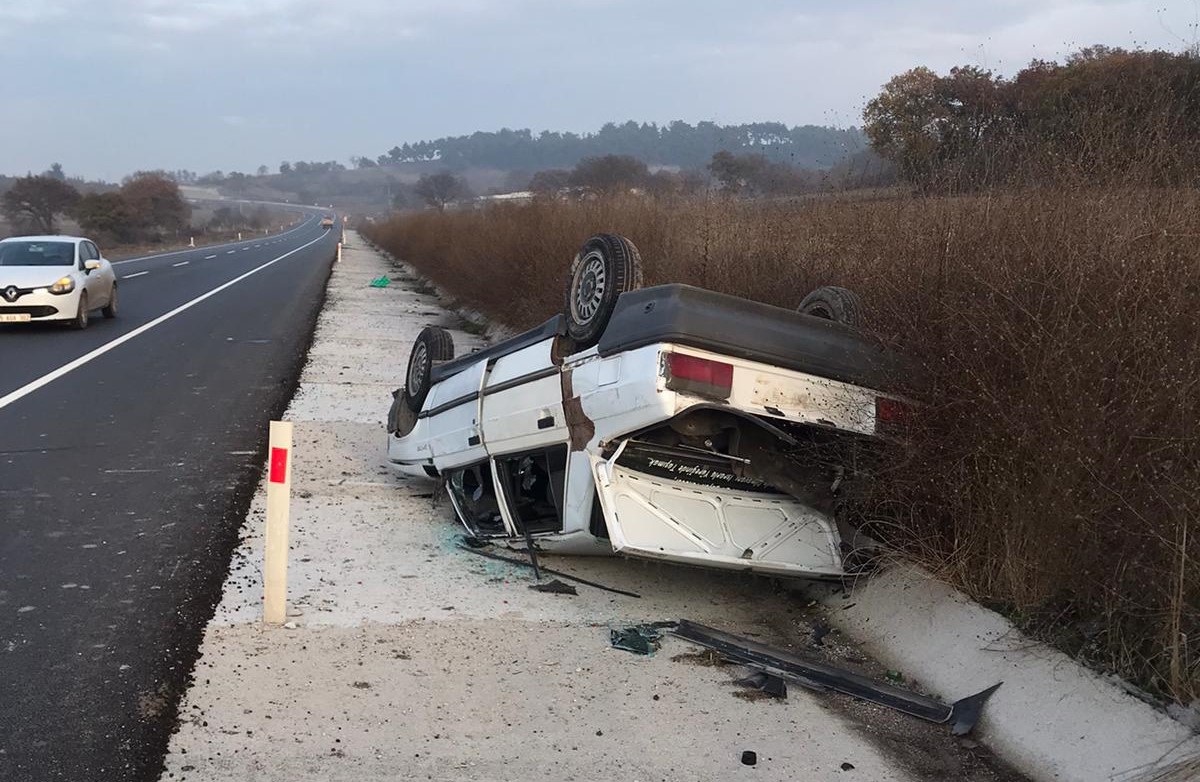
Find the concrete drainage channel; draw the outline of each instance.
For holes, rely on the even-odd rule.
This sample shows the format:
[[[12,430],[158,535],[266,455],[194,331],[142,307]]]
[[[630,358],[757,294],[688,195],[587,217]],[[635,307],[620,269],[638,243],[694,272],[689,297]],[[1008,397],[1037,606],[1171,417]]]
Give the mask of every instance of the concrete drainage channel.
[[[165,779],[225,780],[269,779],[714,779],[752,772],[760,779],[1023,780],[986,748],[993,746],[1035,779],[1103,779],[1156,756],[1185,752],[1189,734],[1091,676],[1082,679],[1074,664],[1025,648],[1039,666],[991,650],[1000,618],[897,570],[846,599],[840,595],[814,595],[829,607],[763,579],[610,558],[542,557],[545,566],[642,597],[577,584],[574,594],[535,591],[529,569],[464,552],[452,511],[427,482],[397,476],[384,462],[384,418],[416,335],[427,322],[451,328],[459,354],[480,344],[412,273],[353,234],[335,270],[298,392],[285,416],[295,427],[288,626],[270,629],[261,625],[263,486],[252,505],[219,608],[209,627],[166,762]],[[656,654],[640,656],[611,647],[610,631],[682,617],[761,643],[954,701],[1004,678],[973,737],[954,738],[949,730],[849,696],[791,687],[785,700],[774,697],[745,670],[712,651],[667,635]],[[1136,747],[1111,735],[1118,726]]]

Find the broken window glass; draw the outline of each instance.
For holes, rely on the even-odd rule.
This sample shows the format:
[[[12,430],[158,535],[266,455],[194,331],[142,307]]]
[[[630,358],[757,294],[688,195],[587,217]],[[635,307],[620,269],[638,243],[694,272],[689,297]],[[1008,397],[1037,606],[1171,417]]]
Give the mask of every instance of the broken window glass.
[[[481,537],[503,536],[507,534],[501,513],[490,466],[486,461],[469,467],[452,471],[447,476],[447,486],[461,518],[474,535]]]

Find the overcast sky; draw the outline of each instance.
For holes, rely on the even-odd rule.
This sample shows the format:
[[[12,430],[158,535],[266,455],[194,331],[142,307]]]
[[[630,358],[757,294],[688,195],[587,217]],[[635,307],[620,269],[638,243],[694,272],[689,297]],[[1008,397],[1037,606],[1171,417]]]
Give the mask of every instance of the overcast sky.
[[[993,0],[984,4],[959,0],[388,0],[0,0],[0,67],[3,73],[0,172],[40,171],[60,160],[69,174],[117,178],[137,168],[248,171],[286,159],[327,160],[379,154],[401,142],[503,127],[587,131],[609,121],[777,121],[845,126],[858,124],[862,105],[890,76],[920,63],[941,70],[966,62],[1010,74],[1035,57],[1051,59],[1090,43],[1179,50],[1193,41],[1197,0]]]

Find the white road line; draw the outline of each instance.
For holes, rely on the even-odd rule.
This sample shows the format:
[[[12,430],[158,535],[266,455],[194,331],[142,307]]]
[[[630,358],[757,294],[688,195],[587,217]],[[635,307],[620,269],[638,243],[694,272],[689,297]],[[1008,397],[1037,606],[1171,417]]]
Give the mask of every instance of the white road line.
[[[161,258],[184,253],[195,252],[197,248],[186,248],[186,249],[131,258],[110,262],[114,265],[138,261]],[[305,228],[311,220],[316,218],[307,218],[297,225],[280,234],[280,237],[285,236]],[[213,249],[224,247],[238,242],[229,243],[214,245]]]
[[[182,266],[187,265],[191,262],[188,261],[184,261],[172,264],[172,267],[178,267]]]
[[[128,279],[137,277],[149,274],[149,271],[141,271],[138,272],[122,275],[120,279]]]
[[[238,251],[234,250],[230,250],[225,253],[227,254],[233,254]]]
[[[323,239],[323,236],[318,236],[309,242],[291,250],[193,299],[123,335],[15,390],[0,398],[0,409],[4,408],[76,369],[80,368],[106,353],[180,314],[226,289]]]
[[[212,255],[204,256],[204,260],[207,260],[216,258],[218,256],[215,254]]]

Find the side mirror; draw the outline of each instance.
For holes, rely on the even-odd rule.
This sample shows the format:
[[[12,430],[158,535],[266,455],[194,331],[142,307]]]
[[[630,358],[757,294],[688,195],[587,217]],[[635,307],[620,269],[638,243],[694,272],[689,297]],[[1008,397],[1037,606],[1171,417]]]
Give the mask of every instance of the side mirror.
[[[101,266],[100,260],[93,260],[95,259],[85,261],[84,268],[88,272],[99,269]]]

